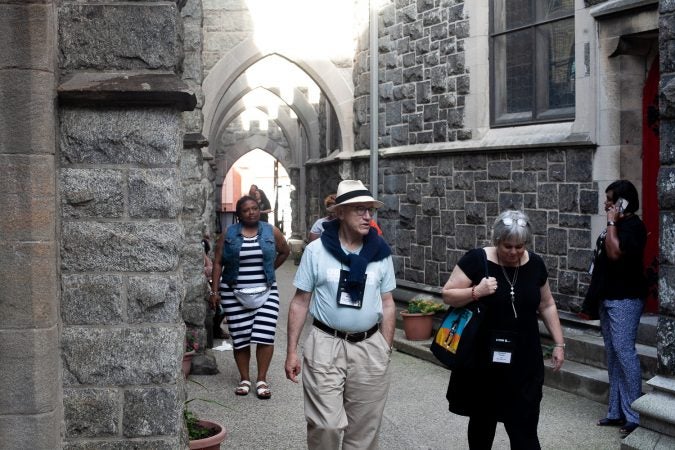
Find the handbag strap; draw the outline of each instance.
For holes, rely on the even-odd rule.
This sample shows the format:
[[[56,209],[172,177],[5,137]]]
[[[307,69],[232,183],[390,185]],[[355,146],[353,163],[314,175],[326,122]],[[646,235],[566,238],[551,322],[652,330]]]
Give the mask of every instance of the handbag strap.
[[[482,248],[482,250],[484,258],[485,276],[487,278],[489,278],[488,263],[488,259],[487,254],[484,248]]]

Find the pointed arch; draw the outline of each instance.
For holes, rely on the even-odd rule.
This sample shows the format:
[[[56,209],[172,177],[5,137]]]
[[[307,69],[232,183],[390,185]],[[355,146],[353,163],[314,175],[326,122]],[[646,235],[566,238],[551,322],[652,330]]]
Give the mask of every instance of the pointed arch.
[[[277,119],[274,120],[275,124],[281,129],[287,142],[291,152],[300,146],[298,127],[294,119],[292,119],[286,111],[279,110]],[[211,145],[215,146],[215,154],[217,158],[223,152],[227,145],[222,145],[220,140],[227,128],[246,108],[242,100],[231,106],[228,114],[223,120],[216,135],[217,140]],[[256,108],[264,113],[267,113],[266,107],[259,106]]]
[[[225,94],[221,103],[222,108],[218,108],[215,122],[215,129],[212,129],[210,142],[218,147],[220,138],[225,129],[229,124],[241,111],[237,106],[241,104],[241,100],[246,93],[258,88],[263,89],[280,98],[275,91],[262,87],[253,88],[247,85],[245,81],[239,78]],[[298,99],[291,107],[304,127],[308,143],[310,158],[319,158],[319,131],[318,116],[313,108],[296,88],[294,97]],[[287,120],[292,120],[289,116]],[[265,109],[258,108],[264,111]]]
[[[211,140],[213,128],[217,126],[216,117],[216,111],[225,94],[231,86],[246,69],[261,59],[275,54],[298,66],[310,76],[320,88],[335,110],[342,137],[342,150],[348,152],[353,150],[353,86],[341,73],[337,67],[328,59],[321,60],[315,59],[292,58],[278,52],[268,51],[263,53],[256,45],[252,36],[236,46],[215,64],[203,82],[204,102],[203,112],[204,116],[204,127],[203,134]]]

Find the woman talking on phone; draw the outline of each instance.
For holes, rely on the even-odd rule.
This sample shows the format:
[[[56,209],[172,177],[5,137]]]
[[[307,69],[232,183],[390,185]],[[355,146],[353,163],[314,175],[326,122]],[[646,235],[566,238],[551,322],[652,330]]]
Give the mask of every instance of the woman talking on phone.
[[[635,345],[638,327],[647,292],[647,282],[643,268],[643,256],[647,235],[645,225],[635,213],[639,208],[638,192],[630,181],[619,180],[610,184],[606,190],[605,210],[607,217],[607,226],[597,240],[594,260],[591,268],[592,276],[589,292],[585,301],[584,312],[592,317],[599,315],[605,347],[610,387],[608,411],[607,416],[597,422],[597,426],[619,426],[622,434],[627,435],[639,426],[639,414],[631,408],[631,404],[641,395],[641,369]]]

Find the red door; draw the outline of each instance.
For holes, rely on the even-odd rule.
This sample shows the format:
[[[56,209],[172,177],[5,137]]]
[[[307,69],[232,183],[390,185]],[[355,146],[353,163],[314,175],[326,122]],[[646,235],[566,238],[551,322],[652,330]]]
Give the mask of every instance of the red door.
[[[657,56],[650,69],[643,92],[643,137],[642,212],[643,220],[648,232],[648,236],[644,259],[644,263],[649,282],[649,292],[645,308],[645,312],[658,313],[658,266],[659,244],[659,207],[657,197],[657,186],[654,181],[658,179],[659,164],[659,105],[658,101],[659,71],[659,60]]]

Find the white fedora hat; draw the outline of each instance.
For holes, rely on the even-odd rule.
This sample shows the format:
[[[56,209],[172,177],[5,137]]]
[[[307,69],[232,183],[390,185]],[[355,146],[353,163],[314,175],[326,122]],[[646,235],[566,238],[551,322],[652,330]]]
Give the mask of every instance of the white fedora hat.
[[[374,199],[371,193],[363,184],[360,180],[344,180],[339,183],[336,195],[336,204],[326,209],[331,211],[335,208],[343,205],[361,203],[370,203],[373,207],[378,208],[382,207],[383,203]]]

